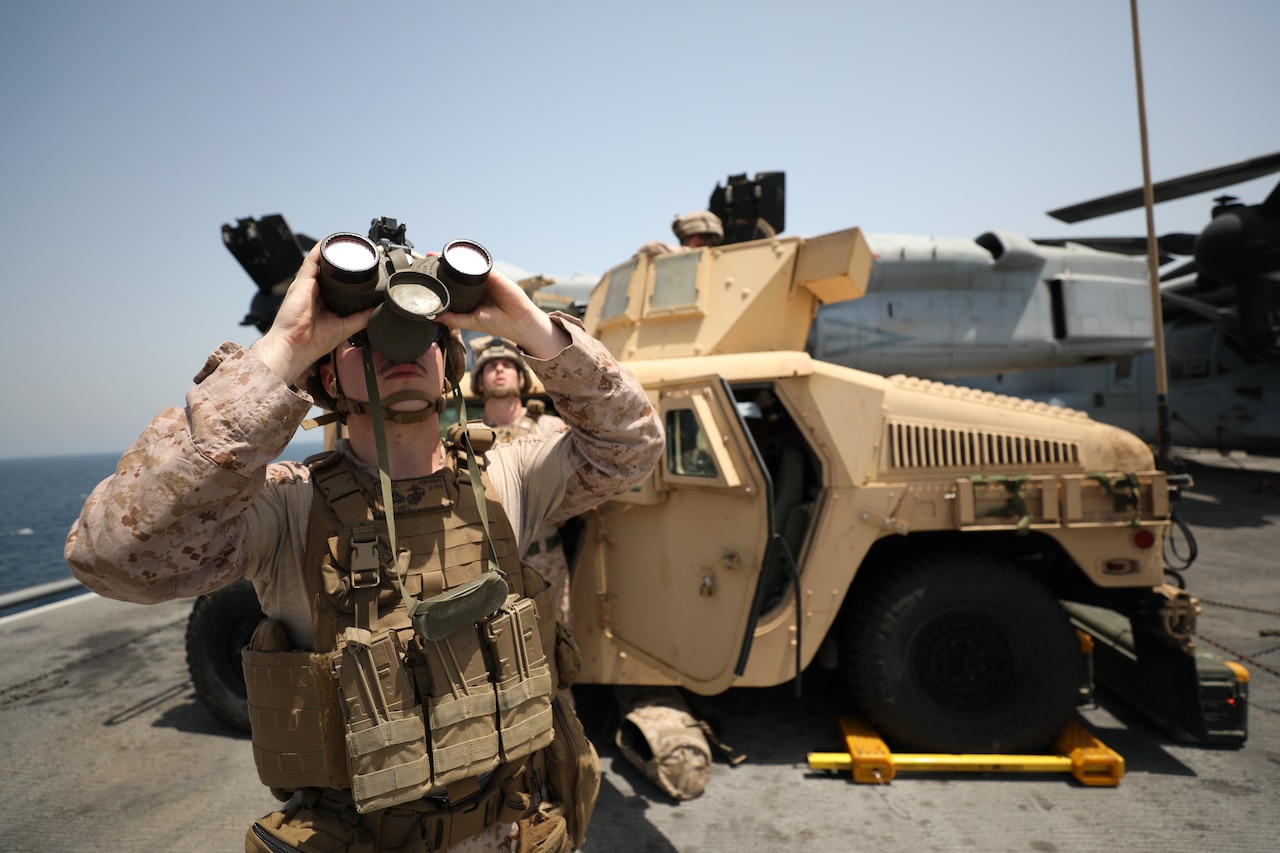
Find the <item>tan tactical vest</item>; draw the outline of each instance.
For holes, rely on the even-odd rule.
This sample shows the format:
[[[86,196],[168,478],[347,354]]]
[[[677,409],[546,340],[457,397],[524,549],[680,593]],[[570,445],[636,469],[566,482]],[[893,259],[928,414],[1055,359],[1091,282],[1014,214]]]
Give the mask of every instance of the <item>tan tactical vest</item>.
[[[261,781],[275,789],[289,791],[304,787],[350,788],[359,811],[366,812],[430,796],[476,789],[475,781],[544,749],[553,739],[552,695],[559,686],[555,656],[567,653],[555,625],[551,587],[534,571],[520,564],[512,528],[492,489],[484,488],[489,534],[487,538],[467,467],[457,452],[444,469],[431,476],[393,483],[398,560],[390,561],[388,528],[377,485],[334,452],[309,459],[315,490],[304,573],[313,604],[314,651],[288,651],[282,625],[267,620],[243,654],[254,751]],[[495,577],[489,574],[489,547],[508,591],[494,611],[437,639],[413,625],[396,577],[415,603]]]
[[[503,442],[508,442],[525,435],[537,432],[537,421],[545,411],[545,405],[539,400],[529,400],[525,407],[525,414],[510,424],[490,427],[493,431],[497,440]]]

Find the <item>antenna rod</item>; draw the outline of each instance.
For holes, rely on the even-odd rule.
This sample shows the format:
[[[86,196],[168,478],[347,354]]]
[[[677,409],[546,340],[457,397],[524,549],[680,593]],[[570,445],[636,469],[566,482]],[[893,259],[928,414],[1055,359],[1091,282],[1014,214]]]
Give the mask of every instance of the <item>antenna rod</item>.
[[[1167,369],[1163,331],[1163,320],[1158,271],[1159,248],[1154,223],[1154,194],[1150,173],[1143,79],[1138,18],[1137,0],[1130,0],[1142,163],[1144,204],[1147,231],[1148,267],[1152,305],[1157,417],[1157,439],[1156,464],[1159,469],[1167,472],[1172,469],[1170,454],[1171,439],[1168,400]]]

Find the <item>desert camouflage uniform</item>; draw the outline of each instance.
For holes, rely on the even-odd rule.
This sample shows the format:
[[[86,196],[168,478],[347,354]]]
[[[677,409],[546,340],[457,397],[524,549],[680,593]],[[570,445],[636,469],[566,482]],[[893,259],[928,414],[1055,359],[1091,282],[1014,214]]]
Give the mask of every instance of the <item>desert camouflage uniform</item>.
[[[304,588],[303,567],[313,491],[309,467],[292,461],[272,462],[284,449],[313,403],[307,395],[286,385],[249,350],[227,342],[212,354],[187,395],[187,406],[163,411],[121,458],[115,475],[97,485],[67,537],[65,555],[74,575],[89,588],[107,597],[146,604],[207,593],[244,576],[253,581],[265,614],[285,624],[297,648],[313,648],[311,611]],[[569,428],[563,433],[495,446],[489,453],[488,473],[523,552],[542,523],[564,521],[631,487],[651,471],[662,451],[662,428],[641,386],[575,319],[556,313],[551,316],[572,337],[572,345],[549,360],[528,359]],[[452,850],[494,850],[514,831],[511,824],[494,826]]]
[[[535,533],[523,561],[533,567],[554,588],[557,611],[556,618],[567,625],[572,625],[570,607],[569,569],[560,538],[558,525],[545,523]],[[506,442],[528,435],[554,434],[568,428],[561,418],[544,412],[535,416],[525,411],[511,424],[493,427],[499,441]]]
[[[698,719],[694,717],[679,691],[670,687],[620,687],[615,689],[621,716],[615,740],[623,755],[666,793],[677,800],[693,799],[701,795],[710,777],[712,756],[709,743]]]

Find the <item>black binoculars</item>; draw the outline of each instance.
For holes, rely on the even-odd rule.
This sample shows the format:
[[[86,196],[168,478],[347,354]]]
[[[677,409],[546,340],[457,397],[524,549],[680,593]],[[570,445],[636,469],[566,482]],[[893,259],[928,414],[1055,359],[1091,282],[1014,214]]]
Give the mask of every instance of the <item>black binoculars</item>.
[[[479,243],[464,239],[450,240],[439,255],[413,259],[406,251],[399,254],[403,269],[371,239],[352,232],[339,232],[322,239],[318,278],[321,297],[328,308],[343,317],[377,305],[368,325],[368,338],[374,347],[389,358],[399,361],[412,361],[428,350],[440,331],[434,319],[445,310],[460,313],[471,312],[483,297],[492,263],[490,253]]]

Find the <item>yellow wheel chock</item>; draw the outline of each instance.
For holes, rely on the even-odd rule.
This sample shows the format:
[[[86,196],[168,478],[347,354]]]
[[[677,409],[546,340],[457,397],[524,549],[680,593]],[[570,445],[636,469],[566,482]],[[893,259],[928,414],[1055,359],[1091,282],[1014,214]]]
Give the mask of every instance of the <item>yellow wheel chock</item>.
[[[1035,773],[1069,772],[1084,786],[1117,787],[1124,773],[1124,758],[1092,736],[1076,719],[1071,719],[1055,741],[1055,754],[1044,755],[986,754],[893,754],[869,724],[859,718],[841,717],[840,724],[848,753],[809,753],[807,762],[812,770],[851,770],[854,783],[886,784],[900,771],[947,772],[1012,772]]]

